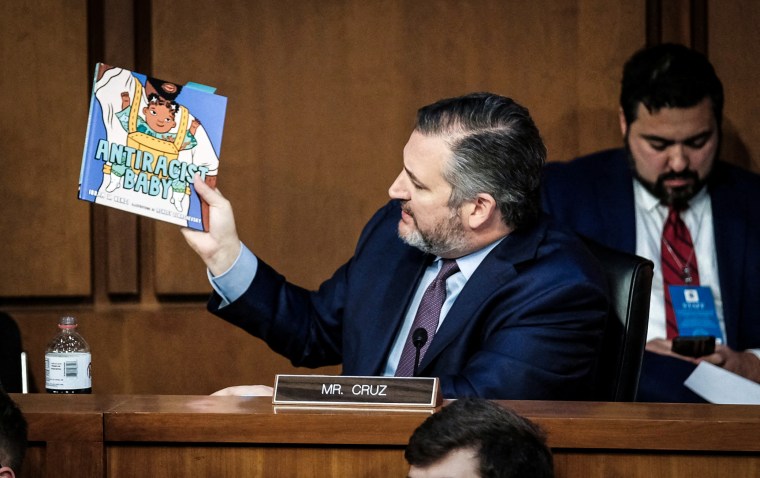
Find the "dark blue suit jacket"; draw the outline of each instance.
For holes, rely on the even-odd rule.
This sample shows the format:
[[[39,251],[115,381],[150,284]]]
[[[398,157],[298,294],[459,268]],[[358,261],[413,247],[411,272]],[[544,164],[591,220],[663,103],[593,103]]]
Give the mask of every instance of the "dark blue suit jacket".
[[[608,302],[605,280],[597,264],[573,234],[558,230],[544,217],[537,226],[513,232],[489,253],[462,290],[420,364],[420,375],[440,377],[444,397],[478,396],[494,399],[588,399]],[[240,299],[219,310],[219,296],[212,296],[208,310],[267,342],[273,350],[289,358],[295,366],[314,367],[342,363],[344,375],[380,375],[417,284],[433,257],[403,243],[396,235],[401,206],[394,200],[376,213],[362,233],[353,257],[316,291],[308,291],[289,283],[263,261],[248,291]]]
[[[760,271],[760,178],[754,174],[717,160],[707,186],[711,199],[716,250],[726,329],[726,344],[736,350],[760,347],[760,283],[756,279]],[[545,169],[543,196],[544,209],[558,220],[582,234],[611,247],[635,253],[636,232],[632,173],[623,148],[600,152],[565,163],[548,163]],[[686,362],[658,357],[646,353],[640,388],[640,398],[645,400],[674,401],[699,400],[680,384],[694,367]],[[663,380],[655,379],[654,374],[660,375]],[[663,394],[669,387],[674,392]]]

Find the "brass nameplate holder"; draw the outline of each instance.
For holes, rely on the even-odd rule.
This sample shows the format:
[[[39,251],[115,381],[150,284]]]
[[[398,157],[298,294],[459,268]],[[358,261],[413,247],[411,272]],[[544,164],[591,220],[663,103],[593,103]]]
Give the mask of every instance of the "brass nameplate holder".
[[[273,405],[325,406],[382,406],[393,407],[397,406],[433,408],[441,404],[439,379],[435,377],[398,377],[352,376],[304,375],[276,375],[273,397]]]

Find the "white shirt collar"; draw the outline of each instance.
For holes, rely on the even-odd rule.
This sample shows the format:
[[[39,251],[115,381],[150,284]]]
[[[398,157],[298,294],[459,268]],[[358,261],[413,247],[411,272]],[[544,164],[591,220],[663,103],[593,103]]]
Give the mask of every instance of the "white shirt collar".
[[[494,248],[505,238],[500,238],[487,246],[477,251],[456,259],[456,261],[460,271],[464,276],[468,280],[484,259],[490,252]],[[436,257],[435,262],[440,261],[441,257]]]
[[[663,215],[663,219],[667,214],[668,208],[660,203],[659,199],[652,194],[640,181],[634,178],[634,197],[637,207],[650,213],[656,210]],[[706,185],[689,201],[689,208],[686,210],[692,212],[696,217],[700,217],[709,200],[709,196]]]

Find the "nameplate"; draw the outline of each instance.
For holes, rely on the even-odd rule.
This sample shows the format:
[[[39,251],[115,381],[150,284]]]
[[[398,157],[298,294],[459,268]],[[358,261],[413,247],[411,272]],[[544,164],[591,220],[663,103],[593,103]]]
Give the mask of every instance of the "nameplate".
[[[435,407],[441,404],[439,380],[435,377],[397,377],[351,376],[303,375],[276,375],[273,397],[273,404],[280,405],[339,406]]]

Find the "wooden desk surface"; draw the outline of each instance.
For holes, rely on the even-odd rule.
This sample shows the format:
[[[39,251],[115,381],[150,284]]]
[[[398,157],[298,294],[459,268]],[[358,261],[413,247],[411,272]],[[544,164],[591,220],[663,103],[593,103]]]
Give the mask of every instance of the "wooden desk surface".
[[[30,441],[76,437],[81,440],[130,441],[176,441],[203,442],[372,444],[405,445],[412,431],[430,414],[430,410],[410,411],[274,407],[268,397],[239,397],[127,395],[83,395],[11,394],[29,421]],[[540,424],[547,432],[552,447],[664,450],[699,450],[760,451],[760,407],[736,405],[577,402],[520,401],[498,401]]]
[[[362,444],[405,445],[412,431],[430,414],[430,409],[414,412],[350,409],[308,409],[273,406],[268,398],[254,397],[162,396],[133,396],[120,400],[111,400],[112,406],[105,415],[105,441],[153,441],[281,443]],[[668,450],[760,451],[760,407],[721,405],[520,401],[500,401],[505,406],[510,407],[541,425],[548,432],[550,445],[555,448],[570,448]],[[693,433],[696,428],[710,432]]]
[[[136,462],[144,461],[146,466],[176,466],[192,458],[195,471],[206,458],[206,471],[213,471],[221,460],[228,469],[238,461],[241,471],[254,462],[277,463],[278,468],[268,467],[264,476],[288,476],[283,463],[309,463],[335,451],[331,463],[354,460],[360,451],[365,465],[375,461],[398,472],[405,468],[402,451],[414,429],[430,414],[429,410],[413,411],[318,409],[302,409],[272,406],[270,399],[263,397],[43,395],[13,395],[29,420],[31,440],[50,443],[67,443],[70,449],[78,442],[86,444],[97,454],[97,443],[105,448],[104,476],[131,476],[124,471]],[[559,476],[604,476],[615,470],[626,470],[625,476],[676,476],[699,463],[702,476],[742,476],[750,470],[760,473],[760,407],[719,405],[522,401],[500,401],[538,423],[545,429],[554,454]]]

